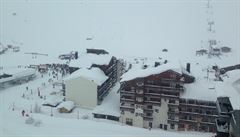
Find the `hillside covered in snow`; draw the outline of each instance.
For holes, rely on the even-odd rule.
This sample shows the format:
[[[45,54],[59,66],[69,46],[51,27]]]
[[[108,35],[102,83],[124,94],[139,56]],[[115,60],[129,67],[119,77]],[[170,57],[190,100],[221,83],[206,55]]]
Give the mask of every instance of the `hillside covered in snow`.
[[[131,76],[122,78],[130,79],[139,73],[144,74],[142,70],[138,71],[142,64],[154,65],[155,60],[167,61],[183,68],[189,63],[191,64],[191,74],[197,78],[194,84],[185,84],[186,92],[182,95],[186,98],[197,98],[215,101],[217,96],[229,96],[235,108],[240,110],[240,101],[236,98],[240,97],[240,75],[239,71],[234,71],[226,73],[223,77],[223,83],[214,81],[214,73],[211,73],[206,79],[208,69],[215,65],[221,68],[233,65],[240,64],[240,0],[234,0],[225,1],[221,0],[211,0],[211,10],[207,9],[207,0],[202,0],[198,1],[192,0],[181,0],[177,1],[173,0],[121,0],[49,0],[0,0],[0,74],[11,73],[17,73],[23,66],[44,64],[49,63],[67,63],[57,57],[61,54],[68,53],[72,51],[78,51],[80,56],[80,62],[71,62],[74,66],[89,65],[89,62],[84,63],[85,55],[86,48],[94,48],[105,49],[112,55],[125,60],[126,64],[132,64],[133,67]],[[51,101],[62,100],[57,86],[53,88],[51,84],[45,86],[50,76],[46,75],[42,76],[37,73],[35,80],[12,87],[0,88],[0,136],[38,136],[51,137],[60,135],[65,137],[72,136],[133,136],[146,137],[153,136],[200,137],[212,137],[213,133],[183,132],[172,132],[155,129],[151,130],[127,126],[116,122],[110,122],[106,120],[97,120],[91,117],[92,111],[78,108],[70,114],[60,114],[46,106],[42,107],[42,113],[30,113],[35,121],[40,121],[40,126],[36,126],[25,124],[26,118],[21,116],[22,109],[26,109],[28,114],[33,109],[35,104],[44,104],[41,99],[45,97],[47,101]],[[200,49],[209,49],[208,41],[216,38],[218,47],[226,46],[231,48],[231,52],[216,56],[210,57],[206,55],[202,56],[197,56],[196,51]],[[108,107],[116,106],[109,104],[116,99],[107,98],[106,102],[103,102],[104,107],[98,106],[94,111],[108,111],[104,106]],[[209,34],[208,27],[209,20],[214,20],[214,32]],[[37,97],[38,90],[41,90],[42,98]],[[103,59],[99,58],[96,60],[92,59],[91,61],[103,62]],[[140,61],[136,64],[136,60],[143,60],[144,64]],[[58,99],[51,100],[52,95]],[[167,52],[162,51],[167,48]],[[219,88],[221,92],[216,92]],[[61,101],[53,103],[59,104]],[[119,109],[114,108],[114,112]],[[54,114],[53,118],[49,114]],[[5,51],[8,46],[9,50]],[[205,89],[203,93],[201,89]]]

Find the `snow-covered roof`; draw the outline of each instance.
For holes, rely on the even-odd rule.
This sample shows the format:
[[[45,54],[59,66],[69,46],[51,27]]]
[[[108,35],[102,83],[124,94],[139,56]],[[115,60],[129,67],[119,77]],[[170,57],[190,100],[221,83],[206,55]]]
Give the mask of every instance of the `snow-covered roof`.
[[[218,96],[225,96],[229,97],[230,101],[232,105],[233,109],[240,109],[240,78],[240,70],[235,70],[227,72],[225,77],[223,77],[223,83],[216,83],[216,85]]]
[[[70,101],[66,101],[64,102],[63,102],[57,106],[57,109],[64,108],[68,110],[69,111],[73,109],[74,107],[74,102]]]
[[[104,99],[102,103],[101,104],[101,105],[96,106],[92,113],[95,114],[111,115],[112,116],[120,117],[120,102],[119,97],[120,99],[120,94],[118,93],[117,92],[120,87],[120,86],[119,82],[109,93],[109,95],[105,98]]]
[[[203,72],[199,71],[198,77],[197,77],[195,82],[191,84],[184,84],[185,90],[181,96],[181,98],[192,99],[202,100],[209,101],[216,101],[217,97],[221,97],[224,96],[229,97],[231,103],[234,109],[240,109],[240,99],[239,101],[240,95],[240,70],[234,70],[226,73],[226,75],[221,76],[223,79],[223,81],[215,81],[214,78],[215,78],[214,73],[210,73],[209,75],[209,79],[208,79],[204,76],[206,76],[205,72]]]
[[[182,74],[182,69],[181,69],[179,64],[178,63],[174,64],[176,63],[165,63],[167,64],[163,64],[157,67],[151,67],[153,66],[148,67],[145,69],[140,68],[132,66],[134,67],[131,69],[122,76],[121,82],[132,80],[136,78],[141,78],[156,74],[159,74],[165,71],[170,70],[174,71],[180,74]]]
[[[77,60],[73,60],[70,62],[70,66],[72,67],[87,68],[91,67],[93,65],[91,64],[104,65],[108,65],[110,63],[112,56],[107,54],[103,55],[90,54],[84,53],[82,54],[80,54],[78,59]]]
[[[217,99],[217,93],[216,88],[214,84],[210,83],[206,80],[205,81],[197,80],[194,83],[190,84],[184,84],[185,90],[181,96],[181,98],[189,99],[193,99],[209,101],[216,101]]]
[[[47,64],[51,64],[53,63],[58,64],[56,63],[62,64],[66,64],[66,60],[61,60],[56,57],[58,56],[52,55],[45,56],[37,55],[37,56],[29,54],[25,54],[25,52],[19,51],[21,52],[13,53],[6,53],[1,55],[0,61],[2,66],[5,67],[9,68],[9,67],[26,66],[32,65]]]
[[[97,85],[101,85],[108,79],[108,75],[107,77],[102,70],[96,67],[92,67],[91,69],[83,68],[80,69],[76,71],[69,76],[64,79],[65,81],[74,79],[79,77],[83,77],[97,84]]]
[[[5,69],[0,69],[0,75],[3,74],[15,75],[26,74],[35,72],[35,70],[30,68],[26,68],[20,67],[22,68],[5,68],[7,69],[3,68]]]
[[[18,79],[24,77],[28,77],[34,75],[35,75],[36,71],[34,69],[24,68],[11,68],[13,69],[8,69],[4,70],[6,69],[0,71],[0,75],[5,74],[12,75],[11,77],[7,77],[7,78],[0,79],[0,83],[8,82],[9,81]]]
[[[49,105],[56,106],[62,102],[63,101],[63,97],[55,96],[51,95],[53,96],[49,96],[45,101],[44,100],[42,104],[45,105]]]

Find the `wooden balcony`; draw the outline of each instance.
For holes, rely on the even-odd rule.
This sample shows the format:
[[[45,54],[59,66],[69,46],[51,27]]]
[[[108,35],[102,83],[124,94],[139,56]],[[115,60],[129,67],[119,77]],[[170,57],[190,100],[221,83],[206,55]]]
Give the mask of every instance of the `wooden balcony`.
[[[170,123],[174,122],[172,123],[178,123],[179,122],[179,118],[172,119],[168,118],[168,122]]]
[[[133,99],[121,98],[120,99],[121,104],[122,103],[127,102],[134,103],[136,101]]]
[[[145,100],[145,103],[148,104],[152,104],[161,105],[161,101],[157,101]]]
[[[159,97],[163,97],[171,99],[179,99],[179,96],[171,95],[164,94],[156,93],[145,93],[145,96],[150,96]]]
[[[134,105],[121,105],[120,108],[121,110],[134,111],[135,107],[134,109]]]
[[[144,115],[143,118],[144,120],[151,121],[153,120],[153,116],[148,116]]]
[[[144,108],[143,110],[145,113],[148,112],[153,113],[154,110],[151,108],[152,109],[148,108]]]
[[[122,95],[129,95],[134,96],[136,94],[132,91],[127,91],[121,90],[120,93]]]
[[[195,120],[191,120],[183,119],[179,119],[179,122],[184,123],[199,123]]]
[[[204,105],[196,104],[183,103],[179,103],[180,106],[186,106],[195,107],[208,108],[213,109],[217,109],[217,107],[215,106]]]
[[[205,116],[212,117],[218,117],[218,115],[210,114],[206,114],[193,112],[183,111],[179,111],[180,114],[184,114],[193,115]]]
[[[145,87],[148,88],[156,89],[161,91],[172,92],[177,92],[184,91],[184,88],[182,87],[178,87],[177,89],[177,87],[163,86],[158,85],[146,84]]]

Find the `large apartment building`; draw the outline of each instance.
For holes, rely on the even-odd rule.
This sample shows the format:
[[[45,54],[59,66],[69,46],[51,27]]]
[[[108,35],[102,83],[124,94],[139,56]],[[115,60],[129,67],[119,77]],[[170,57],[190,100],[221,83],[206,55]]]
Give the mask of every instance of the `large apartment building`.
[[[198,131],[215,132],[215,119],[217,116],[217,112],[216,105],[215,101],[207,101],[195,99],[187,98],[183,98],[182,95],[185,91],[184,82],[189,83],[194,81],[194,77],[190,75],[190,64],[187,65],[187,71],[180,68],[175,68],[170,65],[167,64],[156,67],[150,68],[140,70],[140,73],[133,69],[133,73],[129,72],[126,73],[121,81],[120,96],[121,108],[121,116],[120,121],[126,124],[146,128],[160,128],[166,130],[181,130]]]

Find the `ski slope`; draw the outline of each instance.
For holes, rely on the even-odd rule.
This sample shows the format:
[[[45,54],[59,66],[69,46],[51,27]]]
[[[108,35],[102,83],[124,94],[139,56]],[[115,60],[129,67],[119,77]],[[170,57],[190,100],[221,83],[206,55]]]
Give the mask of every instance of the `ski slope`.
[[[20,46],[20,53],[14,53],[7,51],[6,54],[0,55],[0,66],[7,68],[13,68],[20,65],[60,62],[57,58],[59,54],[68,53],[74,50],[84,53],[86,48],[101,48],[105,49],[115,56],[126,59],[138,57],[156,58],[161,57],[168,60],[174,60],[185,66],[186,62],[193,64],[199,63],[201,65],[193,65],[193,74],[199,76],[198,72],[207,67],[215,64],[223,67],[240,63],[240,0],[212,0],[211,12],[206,9],[207,1],[203,0],[198,1],[192,0],[129,0],[63,0],[0,0],[0,42],[5,46],[9,44],[16,46]],[[131,136],[148,137],[152,136],[201,137],[211,137],[212,134],[195,133],[187,132],[168,132],[156,129],[150,131],[145,129],[130,127],[112,123],[89,120],[79,120],[65,118],[55,117],[51,117],[47,115],[33,114],[33,117],[42,121],[42,125],[39,127],[24,124],[24,118],[20,116],[21,109],[25,107],[29,108],[29,101],[22,101],[21,95],[25,90],[26,85],[22,85],[0,90],[0,136],[38,136],[51,137],[60,135],[64,137],[75,136]],[[215,38],[220,42],[221,46],[228,46],[232,48],[233,53],[225,54],[219,58],[214,57],[210,59],[206,56],[195,56],[195,51],[201,48],[207,48],[207,42],[211,38]],[[207,31],[207,20],[215,20],[215,33],[210,35]],[[30,55],[23,54],[27,52],[36,52],[50,55],[48,56],[38,56],[36,60]],[[21,108],[13,112],[11,110],[12,101],[18,101]],[[38,79],[29,83],[35,89],[41,84],[42,80]],[[169,52],[165,53],[161,52],[162,48],[167,48]]]

